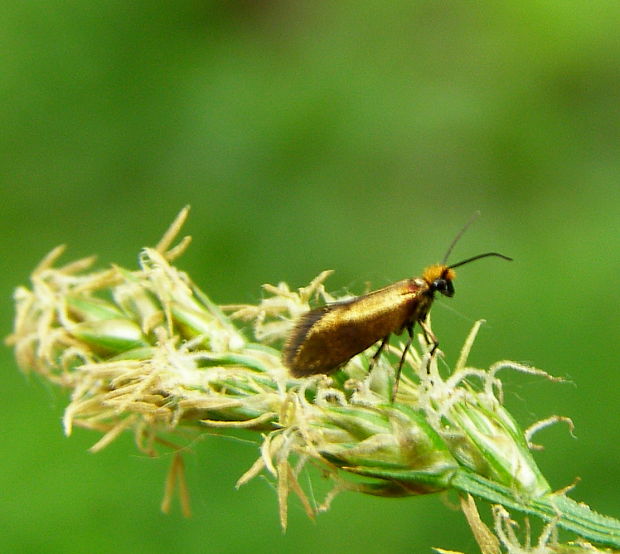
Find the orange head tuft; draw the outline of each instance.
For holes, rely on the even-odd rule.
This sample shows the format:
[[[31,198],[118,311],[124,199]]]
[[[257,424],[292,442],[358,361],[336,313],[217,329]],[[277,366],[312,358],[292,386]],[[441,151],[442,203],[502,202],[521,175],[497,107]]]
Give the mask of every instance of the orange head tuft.
[[[437,264],[426,268],[423,273],[423,278],[428,285],[431,298],[435,292],[438,292],[445,296],[450,297],[454,296],[454,289],[452,281],[455,277],[455,273],[452,268],[443,264]]]
[[[454,270],[448,266],[441,264],[437,264],[426,267],[423,273],[423,279],[430,285],[439,279],[448,280],[450,281],[454,279],[456,275]]]

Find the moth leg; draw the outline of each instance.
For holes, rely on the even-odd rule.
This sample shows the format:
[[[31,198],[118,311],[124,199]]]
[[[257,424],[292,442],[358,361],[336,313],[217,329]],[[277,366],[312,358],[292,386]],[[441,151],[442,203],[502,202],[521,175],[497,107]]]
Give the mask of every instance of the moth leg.
[[[390,334],[387,334],[382,340],[380,345],[375,353],[371,359],[368,370],[369,372],[373,369],[381,354],[389,340]]]
[[[391,398],[391,402],[393,403],[396,397],[398,389],[402,367],[404,363],[406,355],[412,343],[413,339],[413,330],[414,324],[412,323],[406,326],[406,329],[408,334],[408,338],[403,350],[396,373]]]
[[[432,345],[431,349],[430,349],[427,367],[427,373],[430,373],[430,361],[434,355],[439,345],[439,341],[428,325],[426,319],[418,322],[421,327],[426,341],[428,345]]]

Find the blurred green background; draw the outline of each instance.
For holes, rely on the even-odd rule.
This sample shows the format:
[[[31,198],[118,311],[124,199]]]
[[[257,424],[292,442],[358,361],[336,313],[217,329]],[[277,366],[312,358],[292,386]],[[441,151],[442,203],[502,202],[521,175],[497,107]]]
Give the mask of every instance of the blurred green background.
[[[619,518],[620,438],[616,350],[619,331],[620,204],[620,5],[617,1],[483,2],[194,2],[20,2],[8,0],[2,3],[1,117],[2,335],[12,326],[12,291],[55,244],[68,243],[67,261],[96,252],[102,265],[113,262],[134,268],[140,247],[154,244],[182,205],[193,205],[186,231],[195,241],[179,263],[218,303],[256,302],[261,296],[260,284],[284,281],[301,287],[326,267],[337,271],[327,284],[331,290],[358,292],[419,273],[424,266],[439,260],[458,229],[480,208],[482,216],[458,244],[451,261],[494,249],[514,257],[513,264],[488,259],[459,270],[455,298],[436,302],[433,323],[450,363],[474,320],[487,318],[470,360],[481,367],[505,358],[533,364],[572,382],[556,385],[534,377],[505,374],[507,404],[524,426],[555,413],[574,418],[576,439],[561,424],[536,436],[547,448],[535,456],[555,489],[582,478],[571,496]],[[149,459],[138,453],[127,435],[96,456],[86,452],[98,435],[82,430],[65,439],[60,422],[67,395],[17,370],[11,351],[2,348],[3,438],[0,505],[0,547],[5,552],[319,552],[429,552],[431,546],[477,552],[462,516],[437,496],[389,500],[344,493],[312,524],[292,498],[288,533],[279,530],[276,493],[266,481],[256,480],[235,492],[234,483],[258,456],[254,444],[212,437],[196,445],[186,459],[194,516],[190,519],[158,512],[169,458]]]

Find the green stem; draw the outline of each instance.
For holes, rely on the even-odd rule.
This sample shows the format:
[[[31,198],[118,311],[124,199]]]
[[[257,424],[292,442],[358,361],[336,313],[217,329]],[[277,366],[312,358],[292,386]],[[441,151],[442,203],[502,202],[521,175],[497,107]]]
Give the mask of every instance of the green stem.
[[[558,526],[575,533],[581,537],[599,544],[615,548],[620,548],[620,521],[594,512],[586,505],[575,501],[559,493],[550,493],[534,499],[519,499],[512,490],[468,471],[457,471],[450,484],[457,489],[496,504],[519,511],[526,514],[534,515],[548,522],[556,522]]]

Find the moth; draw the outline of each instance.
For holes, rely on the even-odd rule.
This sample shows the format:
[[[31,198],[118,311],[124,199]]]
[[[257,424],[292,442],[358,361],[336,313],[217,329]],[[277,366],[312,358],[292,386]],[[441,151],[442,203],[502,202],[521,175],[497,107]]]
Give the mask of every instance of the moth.
[[[396,373],[395,392],[406,355],[412,343],[415,323],[419,324],[431,348],[431,356],[440,344],[427,323],[427,317],[437,293],[447,297],[454,296],[455,268],[485,257],[497,257],[511,261],[509,257],[496,252],[489,252],[477,255],[448,266],[445,262],[454,245],[469,225],[469,222],[451,243],[442,263],[429,266],[422,272],[422,276],[402,280],[385,287],[351,299],[333,303],[308,311],[299,318],[286,340],[283,351],[283,361],[294,377],[304,377],[317,374],[329,374],[344,366],[350,359],[380,341],[379,347],[371,360],[371,366],[376,362],[392,334],[399,335],[406,331],[408,336]]]

